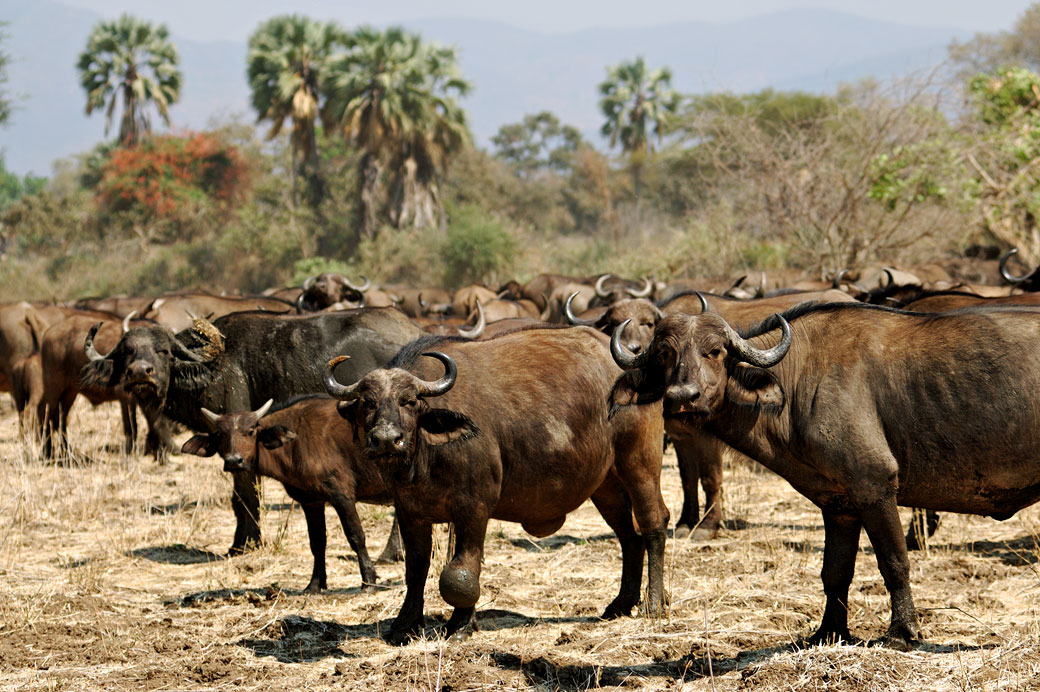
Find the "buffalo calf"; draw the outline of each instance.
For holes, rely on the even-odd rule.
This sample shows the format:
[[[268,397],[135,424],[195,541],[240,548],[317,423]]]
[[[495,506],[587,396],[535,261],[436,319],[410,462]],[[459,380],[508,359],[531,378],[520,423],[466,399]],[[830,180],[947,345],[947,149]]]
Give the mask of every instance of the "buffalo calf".
[[[326,545],[325,503],[331,504],[340,518],[347,538],[358,559],[364,589],[376,583],[376,572],[367,550],[365,535],[356,510],[356,501],[389,505],[391,496],[379,473],[358,449],[352,430],[342,426],[335,408],[337,402],[325,396],[310,396],[292,400],[274,409],[270,400],[258,410],[220,415],[203,408],[202,413],[211,424],[212,432],[195,435],[184,443],[182,452],[206,457],[218,454],[224,459],[224,471],[233,473],[248,472],[281,481],[290,497],[302,505],[305,514],[313,560],[313,573],[305,591],[313,593],[327,588],[325,555]],[[380,560],[394,560],[400,551],[400,537],[396,524]]]

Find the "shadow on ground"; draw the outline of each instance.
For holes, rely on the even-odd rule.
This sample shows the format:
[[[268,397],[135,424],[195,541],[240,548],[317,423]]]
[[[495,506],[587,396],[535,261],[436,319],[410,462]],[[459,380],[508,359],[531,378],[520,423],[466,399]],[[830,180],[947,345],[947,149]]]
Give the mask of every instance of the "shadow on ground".
[[[145,559],[155,562],[166,564],[197,564],[227,559],[225,555],[221,555],[197,548],[192,548],[179,543],[168,546],[156,546],[132,550],[127,554],[132,557]]]

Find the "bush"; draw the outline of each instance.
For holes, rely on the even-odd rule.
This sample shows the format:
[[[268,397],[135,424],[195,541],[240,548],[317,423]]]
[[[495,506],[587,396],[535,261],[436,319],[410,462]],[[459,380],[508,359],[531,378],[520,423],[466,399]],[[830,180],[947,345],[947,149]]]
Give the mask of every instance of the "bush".
[[[512,256],[516,249],[514,237],[501,223],[484,210],[473,205],[463,205],[450,214],[446,237],[440,252],[444,267],[443,283],[450,288],[481,282],[491,285],[499,283],[510,272]]]

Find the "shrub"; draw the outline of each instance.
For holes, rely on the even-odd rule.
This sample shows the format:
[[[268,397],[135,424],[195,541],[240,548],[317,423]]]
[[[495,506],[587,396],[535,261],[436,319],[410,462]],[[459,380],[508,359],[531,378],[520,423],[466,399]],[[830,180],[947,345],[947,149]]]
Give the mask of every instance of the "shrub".
[[[440,253],[444,266],[444,282],[449,288],[480,282],[495,285],[509,272],[513,253],[516,249],[514,237],[500,222],[483,209],[472,205],[462,205],[450,214],[446,237]]]

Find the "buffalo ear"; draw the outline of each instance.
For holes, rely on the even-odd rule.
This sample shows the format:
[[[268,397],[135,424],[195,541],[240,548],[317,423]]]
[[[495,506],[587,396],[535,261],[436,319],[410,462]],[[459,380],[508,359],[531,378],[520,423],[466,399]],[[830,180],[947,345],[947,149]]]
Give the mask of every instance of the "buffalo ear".
[[[81,369],[80,374],[80,383],[83,388],[109,388],[114,387],[118,384],[114,364],[110,358],[105,358],[100,360],[87,362]]]
[[[197,434],[182,444],[181,453],[185,453],[203,457],[208,457],[214,455],[217,451],[216,439],[212,435],[206,434]]]
[[[623,406],[649,404],[657,402],[663,398],[665,389],[662,382],[648,379],[641,370],[631,370],[626,372],[617,379],[608,397],[609,412],[608,419],[613,417]]]
[[[282,425],[277,425],[261,429],[258,435],[258,441],[265,448],[270,450],[275,449],[297,438],[297,434],[293,431]]]
[[[730,401],[740,405],[759,406],[771,408],[782,408],[785,402],[785,396],[783,391],[775,377],[769,370],[740,363],[731,371],[726,383],[726,398]]]
[[[457,412],[445,409],[429,409],[419,416],[418,422],[419,432],[425,442],[431,445],[441,445],[458,440],[467,440],[475,437],[480,434],[479,428],[469,417]]]
[[[350,425],[353,431],[353,439],[355,443],[360,442],[360,438],[358,430],[357,418],[358,412],[358,399],[351,401],[341,401],[337,403],[336,408],[338,414],[342,418]]]

